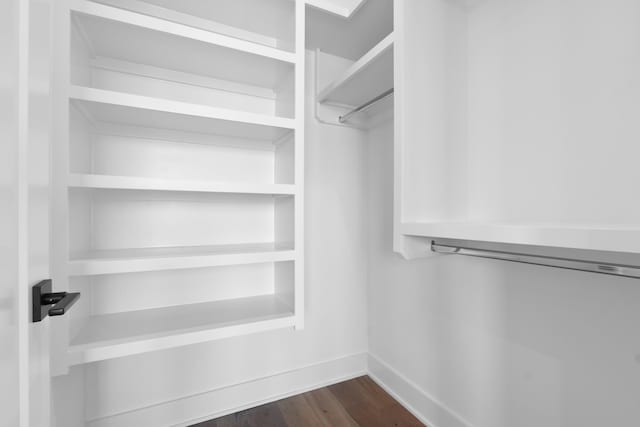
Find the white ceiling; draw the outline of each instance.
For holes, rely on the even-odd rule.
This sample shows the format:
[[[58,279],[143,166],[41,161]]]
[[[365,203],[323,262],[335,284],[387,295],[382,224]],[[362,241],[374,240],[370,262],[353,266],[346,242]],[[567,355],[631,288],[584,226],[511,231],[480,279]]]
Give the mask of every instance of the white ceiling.
[[[319,48],[324,52],[354,60],[359,58],[393,30],[393,0],[366,0],[362,6],[348,19],[311,7],[307,7],[307,48],[312,49]]]

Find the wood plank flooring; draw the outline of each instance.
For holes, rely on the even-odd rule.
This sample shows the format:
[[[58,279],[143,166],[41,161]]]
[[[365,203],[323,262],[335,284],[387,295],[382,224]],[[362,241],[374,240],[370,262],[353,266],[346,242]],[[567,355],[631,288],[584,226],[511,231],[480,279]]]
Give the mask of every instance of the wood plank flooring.
[[[342,427],[414,427],[425,426],[366,375],[355,379],[295,396],[192,426],[193,427]]]

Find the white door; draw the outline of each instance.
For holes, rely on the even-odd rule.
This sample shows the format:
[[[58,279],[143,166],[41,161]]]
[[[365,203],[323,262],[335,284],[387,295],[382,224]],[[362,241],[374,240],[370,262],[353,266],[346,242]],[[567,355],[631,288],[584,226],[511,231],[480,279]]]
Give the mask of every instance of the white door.
[[[49,319],[39,323],[31,323],[31,286],[49,276],[49,135],[51,105],[49,91],[50,16],[48,0],[1,0],[0,5],[0,383],[0,427],[37,427],[50,426]]]

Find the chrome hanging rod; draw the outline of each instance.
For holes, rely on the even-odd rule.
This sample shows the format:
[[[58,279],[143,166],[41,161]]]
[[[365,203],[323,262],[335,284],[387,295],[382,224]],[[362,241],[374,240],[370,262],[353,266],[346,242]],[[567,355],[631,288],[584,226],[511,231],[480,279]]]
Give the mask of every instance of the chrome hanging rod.
[[[355,114],[365,111],[371,107],[378,102],[390,96],[394,93],[394,87],[388,90],[377,96],[371,100],[352,110],[344,115],[338,117],[339,123],[345,123],[349,118]]]
[[[434,252],[444,254],[454,254],[477,257],[494,259],[515,262],[552,267],[596,273],[635,278],[640,278],[640,266],[623,265],[605,262],[588,261],[566,258],[508,252],[470,248],[459,246],[441,245],[432,240],[431,249]]]

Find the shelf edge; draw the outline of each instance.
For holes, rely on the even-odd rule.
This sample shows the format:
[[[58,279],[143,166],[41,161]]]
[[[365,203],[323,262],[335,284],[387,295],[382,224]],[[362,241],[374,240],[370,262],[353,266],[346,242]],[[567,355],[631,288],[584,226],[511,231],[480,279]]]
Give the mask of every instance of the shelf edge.
[[[141,272],[174,270],[235,265],[254,264],[272,262],[295,261],[297,252],[293,249],[283,250],[237,253],[224,253],[168,256],[154,257],[146,257],[123,259],[92,259],[72,260],[68,261],[68,276],[90,276],[110,274],[136,273]]]
[[[103,189],[157,191],[180,192],[215,193],[258,195],[276,195],[295,196],[297,187],[293,184],[262,184],[240,183],[229,183],[183,180],[160,179],[141,177],[118,176],[91,174],[69,174],[68,181],[68,186],[72,188]]]
[[[399,234],[408,236],[489,242],[496,243],[550,247],[598,251],[640,253],[640,228],[616,228],[578,227],[538,224],[540,225],[485,223],[429,223],[408,223],[400,223]]]
[[[269,116],[203,105],[127,93],[75,85],[69,85],[69,99],[81,102],[90,102],[120,106],[181,115],[256,125],[294,130],[295,126],[295,119]]]

